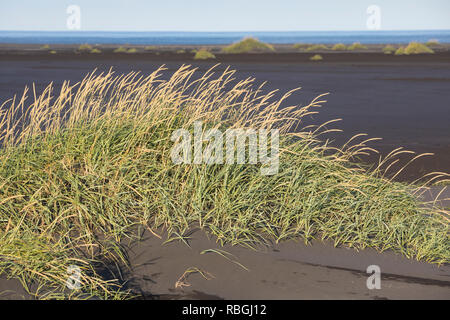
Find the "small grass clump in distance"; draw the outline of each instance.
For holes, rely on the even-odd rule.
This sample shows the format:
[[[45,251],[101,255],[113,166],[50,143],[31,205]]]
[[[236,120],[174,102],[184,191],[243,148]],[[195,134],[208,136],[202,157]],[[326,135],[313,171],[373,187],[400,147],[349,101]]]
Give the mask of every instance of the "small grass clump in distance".
[[[78,47],[78,51],[81,52],[90,52],[94,49],[93,48],[91,45],[87,44],[82,44]]]
[[[435,39],[431,39],[429,40],[424,44],[429,47],[431,46],[434,46],[435,47],[440,45],[439,40]]]
[[[431,204],[424,205],[415,194],[427,191],[427,184],[449,176],[443,173],[428,174],[414,184],[395,182],[387,170],[398,156],[409,152],[398,148],[380,160],[376,167],[370,169],[354,161],[360,156],[375,151],[366,144],[372,140],[358,134],[339,149],[320,140],[320,134],[334,131],[326,128],[333,120],[320,126],[306,126],[305,120],[325,102],[322,94],[304,106],[279,107],[295,90],[275,100],[273,92],[266,93],[253,79],[235,80],[235,71],[227,69],[216,75],[213,68],[197,78],[190,66],[183,66],[165,80],[161,75],[163,67],[148,75],[133,73],[122,75],[92,73],[76,84],[65,83],[55,91],[52,84],[28,102],[26,89],[22,97],[5,102],[0,107],[0,262],[0,274],[20,279],[24,285],[34,284],[33,293],[40,298],[83,298],[122,299],[131,296],[121,285],[119,274],[104,278],[103,266],[127,264],[123,241],[139,238],[139,230],[164,231],[169,238],[183,238],[194,228],[199,228],[216,238],[218,242],[250,247],[293,239],[331,239],[336,244],[360,249],[371,247],[381,251],[392,250],[407,257],[439,264],[450,262],[449,211]],[[279,173],[269,176],[260,175],[260,164],[173,164],[171,157],[173,131],[180,129],[192,130],[195,121],[203,121],[203,129],[279,129]],[[81,268],[80,289],[67,292],[67,270],[72,264]]]
[[[337,51],[342,51],[347,50],[347,46],[346,48],[345,44],[341,43],[337,43],[339,44],[335,44],[332,48],[332,50]]]
[[[425,44],[417,42],[411,42],[406,46],[405,50],[405,54],[422,54],[426,53],[430,54],[434,53],[434,51],[426,46]]]
[[[273,46],[269,44],[262,42],[255,38],[248,37],[238,42],[225,47],[221,51],[225,53],[236,54],[241,53],[264,52],[274,52],[275,50]]]
[[[404,55],[405,53],[405,47],[399,47],[395,52],[394,54],[397,55]]]
[[[397,55],[402,55],[421,54],[432,54],[435,52],[430,48],[425,45],[425,44],[417,42],[411,42],[405,47],[399,47],[395,53]]]
[[[122,46],[121,46],[117,48],[112,52],[117,53],[127,53],[128,50],[126,50],[128,49]]]
[[[195,52],[194,60],[201,60],[214,59],[216,58],[214,54],[205,49],[201,49]]]
[[[364,50],[368,49],[367,46],[363,45],[362,44],[358,42],[354,42],[353,44],[347,47],[347,50],[351,51],[360,50]]]
[[[297,43],[292,46],[293,48],[294,49],[302,51],[306,50],[309,46],[311,46],[310,44],[304,43]]]
[[[382,50],[384,54],[391,54],[396,52],[396,50],[394,46],[390,45],[386,45]]]
[[[321,55],[317,54],[316,54],[310,57],[311,62],[312,61],[319,61],[323,60],[323,57]]]
[[[90,53],[98,54],[101,53],[101,50],[97,48],[95,48],[91,50]]]
[[[308,52],[321,51],[327,50],[329,48],[325,45],[321,44],[314,44],[316,45],[311,45],[307,48],[304,50]]]

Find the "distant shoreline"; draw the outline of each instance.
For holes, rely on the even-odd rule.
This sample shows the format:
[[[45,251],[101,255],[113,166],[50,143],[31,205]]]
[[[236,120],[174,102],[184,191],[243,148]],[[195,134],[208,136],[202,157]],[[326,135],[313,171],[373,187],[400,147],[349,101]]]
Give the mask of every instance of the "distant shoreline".
[[[434,54],[395,55],[383,53],[383,48],[388,44],[373,44],[365,45],[368,49],[348,51],[334,51],[329,44],[327,49],[320,49],[308,51],[296,49],[290,44],[273,45],[275,52],[255,52],[231,54],[221,52],[225,45],[164,45],[158,46],[106,44],[91,45],[91,50],[82,51],[79,44],[54,44],[45,46],[36,44],[8,44],[0,43],[0,59],[7,60],[17,60],[33,58],[39,60],[57,60],[61,59],[92,60],[117,59],[123,60],[148,59],[154,61],[164,60],[169,61],[187,61],[194,60],[195,51],[203,48],[213,53],[216,57],[207,61],[228,62],[249,62],[296,63],[306,62],[310,63],[345,62],[367,62],[406,63],[415,62],[446,63],[450,62],[450,44],[440,44],[433,48]],[[309,61],[314,54],[319,54],[323,57],[323,61],[317,62]],[[119,48],[132,49],[133,52],[113,52]],[[397,47],[401,44],[392,44]],[[90,52],[94,49],[99,52]]]

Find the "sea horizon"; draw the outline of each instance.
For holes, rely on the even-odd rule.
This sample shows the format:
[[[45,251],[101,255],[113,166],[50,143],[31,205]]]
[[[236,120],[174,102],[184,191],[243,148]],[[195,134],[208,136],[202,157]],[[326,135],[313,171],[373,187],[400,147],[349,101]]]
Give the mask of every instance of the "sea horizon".
[[[262,41],[275,44],[310,43],[321,43],[325,44],[338,43],[348,44],[355,42],[366,44],[391,43],[408,43],[412,41],[425,42],[433,39],[443,43],[450,43],[450,30],[380,30],[374,31],[370,30],[358,31],[216,31],[212,32],[200,31],[44,31],[0,30],[0,43],[23,44],[79,44],[83,43],[96,44],[166,45],[222,45],[231,43],[250,36],[255,37]]]

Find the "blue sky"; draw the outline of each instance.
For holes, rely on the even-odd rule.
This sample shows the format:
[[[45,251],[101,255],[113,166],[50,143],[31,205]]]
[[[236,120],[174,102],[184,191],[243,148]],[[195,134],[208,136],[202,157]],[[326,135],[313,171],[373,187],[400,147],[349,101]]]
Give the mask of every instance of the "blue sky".
[[[368,17],[366,10],[369,5],[378,5],[381,10],[381,30],[450,29],[450,0],[311,0],[307,1],[297,0],[173,0],[160,1],[138,0],[2,0],[0,4],[0,30],[66,30],[66,8],[70,5],[78,5],[81,10],[81,30],[124,31],[280,31],[339,30],[366,30],[366,21]]]

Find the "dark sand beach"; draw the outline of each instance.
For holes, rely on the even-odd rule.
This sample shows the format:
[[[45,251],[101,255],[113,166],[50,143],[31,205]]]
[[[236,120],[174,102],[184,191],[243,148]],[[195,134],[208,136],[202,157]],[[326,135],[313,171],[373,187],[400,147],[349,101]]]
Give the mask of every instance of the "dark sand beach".
[[[309,245],[292,241],[257,248],[253,250],[239,246],[220,246],[215,239],[206,236],[204,232],[197,230],[188,235],[189,239],[187,244],[180,241],[165,243],[164,233],[161,240],[149,232],[143,234],[142,241],[127,245],[131,269],[126,268],[121,270],[125,287],[140,295],[144,299],[167,299],[171,300],[204,299],[210,300],[225,299],[249,300],[266,299],[274,300],[311,299],[450,299],[450,266],[438,266],[408,259],[390,252],[379,253],[371,249],[357,251],[351,248],[335,248],[332,242],[316,241]],[[0,279],[1,299],[32,299],[22,287],[19,281]],[[366,285],[367,278],[372,274],[366,272],[369,265],[378,265],[381,271],[381,289],[369,290]],[[183,276],[189,269],[194,271]],[[219,253],[211,250],[225,250]],[[117,270],[112,268],[118,274]]]
[[[357,133],[367,133],[369,137],[383,137],[370,145],[384,154],[400,146],[418,153],[431,152],[435,156],[419,159],[397,179],[411,181],[426,172],[437,171],[450,172],[450,53],[447,49],[431,55],[395,56],[373,51],[366,52],[322,53],[324,60],[319,62],[308,61],[313,53],[295,53],[287,51],[278,53],[258,54],[216,55],[216,59],[202,62],[194,61],[191,53],[175,53],[179,48],[165,48],[159,52],[128,54],[111,53],[112,49],[105,45],[100,54],[76,54],[70,46],[55,47],[56,54],[41,52],[37,46],[0,45],[0,102],[22,94],[24,87],[35,84],[38,93],[52,81],[58,88],[65,79],[75,83],[92,70],[107,71],[112,67],[117,74],[138,71],[147,74],[165,63],[167,76],[184,64],[191,64],[203,72],[218,62],[217,71],[230,66],[237,71],[235,78],[255,77],[258,84],[267,81],[266,90],[280,89],[280,95],[296,87],[303,87],[286,101],[286,105],[306,104],[319,94],[329,92],[327,102],[311,120],[311,124],[340,118],[344,120],[329,126],[342,129],[343,133],[333,134],[336,143],[341,144]],[[196,231],[191,236],[188,246],[180,241],[161,245],[164,241],[149,233],[145,233],[144,241],[129,246],[129,259],[132,268],[123,274],[129,287],[148,299],[450,299],[450,266],[438,266],[412,260],[390,252],[379,253],[371,249],[357,251],[350,248],[334,248],[332,243],[316,241],[311,245],[293,242],[277,244],[254,251],[241,247],[219,246],[214,239],[208,239],[202,231]],[[13,299],[30,298],[17,280],[7,280],[3,278],[0,282],[0,299]],[[367,277],[366,268],[372,264],[380,266],[382,274],[381,290],[369,290],[366,286]],[[189,274],[183,281],[184,286],[175,289],[175,284],[189,267],[204,271],[209,280],[196,273]],[[233,254],[229,260],[214,252],[200,253],[208,249],[221,249]],[[374,157],[365,160],[372,164],[378,160]],[[445,192],[441,198],[450,196]]]

